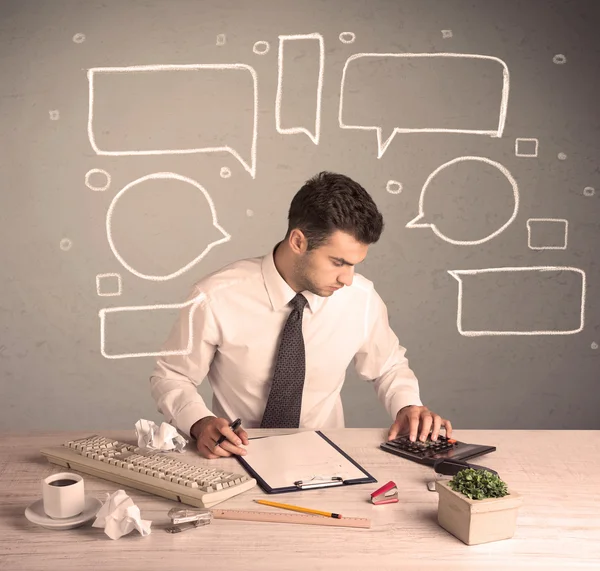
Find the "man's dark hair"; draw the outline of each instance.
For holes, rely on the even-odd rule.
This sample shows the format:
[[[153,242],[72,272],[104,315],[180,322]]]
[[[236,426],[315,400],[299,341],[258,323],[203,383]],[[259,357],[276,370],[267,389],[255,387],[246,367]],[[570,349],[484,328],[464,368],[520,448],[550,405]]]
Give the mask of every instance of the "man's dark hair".
[[[288,215],[288,229],[286,238],[294,228],[300,229],[308,239],[308,250],[317,248],[325,243],[333,232],[340,230],[350,235],[357,241],[368,245],[378,241],[384,227],[383,218],[372,198],[361,185],[344,175],[323,171],[308,180],[292,199]]]

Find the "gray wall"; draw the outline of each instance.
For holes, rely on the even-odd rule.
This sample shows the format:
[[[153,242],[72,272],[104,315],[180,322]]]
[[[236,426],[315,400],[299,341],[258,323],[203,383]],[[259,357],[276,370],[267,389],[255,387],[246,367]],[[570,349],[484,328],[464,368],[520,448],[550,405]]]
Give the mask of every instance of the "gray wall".
[[[139,417],[162,421],[148,392],[153,357],[110,358],[158,351],[176,313],[173,309],[106,312],[104,354],[101,350],[101,309],[182,303],[195,280],[229,262],[267,252],[284,234],[289,201],[305,179],[322,169],[344,172],[366,186],[385,215],[386,230],[358,271],[373,280],[389,308],[390,320],[419,378],[424,402],[459,428],[600,428],[600,329],[598,245],[600,241],[599,47],[597,2],[536,0],[292,1],[0,1],[1,244],[0,249],[0,426],[1,430],[131,428]],[[385,427],[390,422],[368,383],[360,383],[350,371],[343,393],[348,427]],[[279,35],[315,34],[324,38],[324,59],[319,140],[315,129],[319,68],[319,40],[284,41],[280,124],[276,122]],[[92,145],[88,132],[91,90],[87,72],[95,68],[177,64],[201,66],[193,70],[93,72]],[[358,54],[477,54],[490,58],[389,56],[348,58]],[[146,154],[131,152],[230,147],[236,151]],[[160,171],[186,177],[197,185],[173,178],[134,181]],[[428,227],[406,227],[418,214],[421,197]],[[252,160],[255,91],[252,69],[257,80],[255,165]],[[371,128],[340,128],[341,75],[346,67],[341,124]],[[269,42],[267,54],[253,53],[257,41]],[[118,278],[96,278],[107,273],[121,276],[121,294],[114,295]],[[212,225],[209,196],[223,233]],[[342,31],[356,34],[351,44],[338,39]],[[250,67],[210,68],[209,64],[242,64]],[[302,126],[312,134],[277,132]],[[375,126],[381,127],[382,146],[379,153]],[[106,236],[108,213],[114,250]],[[225,237],[224,241],[205,252],[206,245]],[[463,156],[487,159],[451,162]],[[210,398],[207,382],[200,392]],[[199,262],[178,273],[200,255]]]

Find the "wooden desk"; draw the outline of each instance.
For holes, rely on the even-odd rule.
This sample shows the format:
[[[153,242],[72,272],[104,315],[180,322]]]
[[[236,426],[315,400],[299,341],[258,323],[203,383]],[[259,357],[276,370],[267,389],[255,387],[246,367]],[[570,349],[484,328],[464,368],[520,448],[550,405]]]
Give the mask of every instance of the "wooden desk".
[[[377,446],[385,437],[385,429],[346,429],[323,431],[378,479],[378,483],[276,496],[279,501],[338,512],[348,516],[370,517],[372,529],[360,529],[215,520],[208,526],[178,534],[164,532],[169,508],[179,504],[129,488],[124,489],[141,509],[142,518],[152,520],[152,533],[144,538],[136,531],[117,540],[110,540],[101,529],[87,526],[67,531],[50,531],[32,524],[24,516],[25,507],[41,497],[40,479],[62,469],[48,462],[37,453],[41,447],[59,444],[73,438],[88,436],[90,432],[72,433],[5,435],[0,442],[0,570],[115,570],[220,569],[228,571],[255,569],[347,570],[428,569],[447,571],[458,569],[519,569],[535,567],[546,569],[600,568],[600,431],[522,431],[454,430],[454,436],[462,441],[496,445],[499,450],[473,461],[497,470],[506,483],[525,497],[517,522],[517,530],[513,539],[473,546],[466,545],[437,525],[437,493],[428,491],[425,483],[433,478],[433,470],[380,451]],[[380,506],[370,504],[370,493],[392,479],[399,487],[400,503]],[[268,496],[257,488],[217,505],[233,509],[274,509],[258,505],[251,500]],[[106,492],[114,492],[122,486],[84,474],[86,491],[104,501]],[[103,435],[135,444],[134,431],[103,431]],[[232,471],[241,469],[234,458],[207,462]],[[250,435],[289,432],[253,430]]]

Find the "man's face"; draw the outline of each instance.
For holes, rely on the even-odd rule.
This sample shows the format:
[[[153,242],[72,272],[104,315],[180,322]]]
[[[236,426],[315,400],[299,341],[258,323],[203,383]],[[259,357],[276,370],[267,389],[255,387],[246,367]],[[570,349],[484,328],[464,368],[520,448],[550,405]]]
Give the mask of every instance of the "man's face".
[[[330,296],[338,289],[352,284],[354,273],[354,266],[364,260],[367,254],[368,246],[357,241],[351,236],[339,230],[333,233],[325,244],[313,250],[306,251],[297,258],[295,270],[295,280],[302,290],[307,290],[319,296],[326,297]]]

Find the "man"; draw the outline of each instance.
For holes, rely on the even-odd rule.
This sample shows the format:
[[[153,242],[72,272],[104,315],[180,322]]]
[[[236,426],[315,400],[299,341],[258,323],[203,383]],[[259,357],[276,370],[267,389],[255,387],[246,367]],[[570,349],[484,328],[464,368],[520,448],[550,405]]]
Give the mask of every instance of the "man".
[[[382,215],[363,186],[341,174],[322,172],[306,182],[291,201],[287,235],[267,256],[237,261],[197,282],[163,349],[171,355],[159,358],[150,380],[152,395],[160,412],[184,433],[196,439],[198,452],[207,459],[246,453],[248,439],[245,430],[231,431],[229,421],[240,417],[245,427],[297,427],[317,430],[345,426],[340,393],[348,366],[352,361],[360,379],[372,382],[378,397],[394,421],[388,433],[389,440],[407,432],[412,440],[438,437],[441,427],[451,437],[452,424],[421,404],[417,380],[404,355],[405,351],[388,324],[387,308],[369,280],[354,272],[354,267],[365,259],[370,244],[377,242],[383,229]],[[213,390],[213,405],[210,411],[196,389],[206,376]],[[220,444],[216,444],[221,435],[227,438]]]

